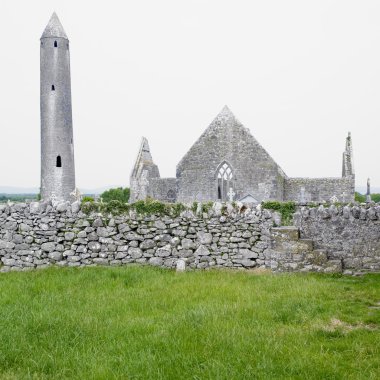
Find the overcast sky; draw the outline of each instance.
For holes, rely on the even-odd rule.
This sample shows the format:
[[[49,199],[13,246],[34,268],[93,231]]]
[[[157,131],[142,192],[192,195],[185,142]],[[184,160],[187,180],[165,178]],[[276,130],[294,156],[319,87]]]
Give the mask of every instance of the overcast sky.
[[[164,0],[121,0],[93,1],[71,0],[0,0],[0,142],[0,186],[39,187],[40,177],[39,50],[39,39],[53,11],[57,13],[70,40],[75,157],[77,186],[81,188],[126,185],[143,135],[148,138],[153,158],[158,166],[162,177],[174,177],[177,163],[226,103],[290,177],[341,176],[342,156],[348,131],[352,133],[357,186],[365,185],[367,177],[371,177],[373,186],[380,187],[380,1],[320,0],[316,1]]]

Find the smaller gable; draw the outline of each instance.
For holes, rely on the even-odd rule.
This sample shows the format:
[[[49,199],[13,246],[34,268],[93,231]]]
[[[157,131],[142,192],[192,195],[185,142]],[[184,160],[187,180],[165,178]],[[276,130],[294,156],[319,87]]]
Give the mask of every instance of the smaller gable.
[[[239,198],[239,202],[246,203],[260,203],[250,194],[248,194],[246,195],[240,199]]]

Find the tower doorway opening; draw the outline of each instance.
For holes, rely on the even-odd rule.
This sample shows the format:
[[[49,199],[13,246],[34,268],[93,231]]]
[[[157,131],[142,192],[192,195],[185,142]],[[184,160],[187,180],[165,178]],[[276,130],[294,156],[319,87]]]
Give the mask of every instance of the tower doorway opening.
[[[62,162],[61,157],[59,154],[56,159],[56,167],[62,167]]]

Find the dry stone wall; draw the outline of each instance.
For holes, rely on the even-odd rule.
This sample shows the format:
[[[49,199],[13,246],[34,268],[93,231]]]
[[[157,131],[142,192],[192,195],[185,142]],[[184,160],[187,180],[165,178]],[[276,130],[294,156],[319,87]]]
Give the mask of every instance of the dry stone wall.
[[[370,204],[368,205],[338,206],[332,205],[328,207],[320,206],[318,208],[300,207],[294,216],[294,225],[300,229],[300,234],[301,238],[312,239],[314,246],[318,249],[322,249],[327,250],[329,260],[341,260],[343,273],[350,274],[380,271],[380,205],[376,204]]]
[[[141,215],[131,212],[127,215],[118,216],[95,214],[88,215],[82,212],[79,203],[62,203],[53,207],[50,203],[36,202],[27,204],[0,205],[0,271],[5,272],[47,267],[52,265],[63,266],[83,266],[102,265],[117,266],[135,263],[182,269],[232,268],[239,269],[264,268],[276,271],[304,271],[353,273],[380,270],[380,211],[378,206],[367,208],[300,208],[294,217],[295,227],[276,227],[281,223],[279,214],[257,207],[247,208],[240,204],[234,207],[217,203],[206,213],[194,213],[189,209],[174,217],[167,216]]]

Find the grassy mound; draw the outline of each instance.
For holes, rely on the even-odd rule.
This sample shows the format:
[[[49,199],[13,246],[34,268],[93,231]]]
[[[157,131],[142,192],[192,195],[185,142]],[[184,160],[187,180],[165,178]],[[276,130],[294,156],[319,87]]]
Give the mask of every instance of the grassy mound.
[[[337,277],[325,275],[258,275],[252,272],[206,271],[180,273],[148,267],[130,267],[120,268],[79,268],[53,269],[23,273],[0,274],[0,378],[73,379],[280,379],[380,379],[380,275],[368,275],[364,277]]]

